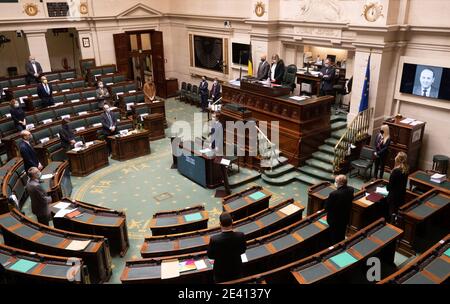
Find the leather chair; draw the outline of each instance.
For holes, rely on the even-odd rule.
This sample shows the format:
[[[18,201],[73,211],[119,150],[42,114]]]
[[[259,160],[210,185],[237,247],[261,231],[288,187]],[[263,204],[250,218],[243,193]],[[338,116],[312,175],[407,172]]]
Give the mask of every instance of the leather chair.
[[[290,64],[286,69],[284,76],[283,75],[282,85],[290,88],[292,93],[295,90],[296,86],[296,80],[297,66],[293,64]]]
[[[371,174],[374,160],[373,161],[373,156],[375,151],[374,149],[368,146],[363,146],[360,153],[359,159],[350,162],[351,167],[351,171],[353,169],[357,169],[357,174],[353,175],[352,175],[350,171],[350,177],[354,177],[358,175],[359,175],[360,170],[363,169],[364,173],[363,177],[367,180],[371,178]],[[369,175],[367,177],[367,171],[369,171]]]

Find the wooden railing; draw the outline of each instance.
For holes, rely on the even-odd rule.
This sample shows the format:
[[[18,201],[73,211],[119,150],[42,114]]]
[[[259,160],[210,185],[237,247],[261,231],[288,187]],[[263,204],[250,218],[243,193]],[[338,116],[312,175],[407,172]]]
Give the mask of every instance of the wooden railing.
[[[347,128],[345,132],[334,147],[334,157],[333,166],[334,172],[340,171],[342,165],[345,161],[345,158],[348,154],[351,145],[362,139],[367,136],[369,128],[370,118],[372,117],[373,109],[373,107],[358,113],[357,117],[355,117]]]

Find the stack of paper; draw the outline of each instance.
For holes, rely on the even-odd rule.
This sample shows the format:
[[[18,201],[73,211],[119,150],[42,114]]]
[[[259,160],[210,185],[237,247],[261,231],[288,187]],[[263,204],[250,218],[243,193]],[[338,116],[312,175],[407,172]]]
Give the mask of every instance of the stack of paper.
[[[280,211],[289,216],[290,215],[298,211],[300,208],[294,204],[290,204],[288,205],[283,208],[278,211]]]
[[[65,216],[67,214],[75,210],[76,209],[61,209],[53,216],[56,218],[61,218]]]
[[[245,253],[241,254],[241,259],[243,263],[249,262],[248,261],[248,259]]]
[[[437,183],[441,183],[445,181],[446,181],[446,175],[437,173],[433,175],[430,178],[431,181]]]
[[[60,202],[56,204],[52,207],[59,209],[64,209],[68,208],[71,204],[70,202]]]
[[[49,179],[53,178],[54,174],[45,174],[43,175],[42,175],[40,179],[42,180]]]
[[[72,240],[66,248],[66,249],[76,251],[80,251],[86,249],[90,242],[90,240],[82,241],[76,240]]]
[[[207,267],[207,266],[204,260],[202,259],[203,260],[198,260],[194,262],[197,270],[199,270],[206,269]]]
[[[383,196],[387,196],[389,192],[387,191],[386,187],[376,187],[376,193],[383,195]]]
[[[162,261],[161,266],[161,279],[167,279],[177,277],[181,276],[180,275],[179,267],[179,263],[178,259],[174,259],[176,260],[170,260]]]
[[[400,123],[409,124],[415,121],[415,119],[410,118],[406,118],[402,120],[401,119]]]

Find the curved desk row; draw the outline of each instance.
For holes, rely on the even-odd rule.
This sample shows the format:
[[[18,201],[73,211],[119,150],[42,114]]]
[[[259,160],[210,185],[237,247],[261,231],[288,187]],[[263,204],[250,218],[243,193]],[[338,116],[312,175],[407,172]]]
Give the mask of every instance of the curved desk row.
[[[46,226],[33,221],[19,212],[16,208],[9,213],[0,216],[0,228],[6,245],[26,250],[47,254],[68,257],[77,257],[82,259],[87,266],[89,271],[89,275],[93,283],[106,282],[109,278],[111,274],[111,259],[108,241],[104,237],[70,232]]]
[[[90,283],[89,275],[82,259],[76,258],[70,258],[48,255],[26,251],[0,244],[0,264],[2,264],[6,271],[5,276],[7,283],[21,283],[46,284],[62,283],[83,284]]]
[[[13,193],[16,196],[19,207],[24,203],[28,196],[25,188],[28,178],[25,172],[22,158],[13,158],[6,164],[0,170],[1,187],[0,204],[0,214],[9,212],[11,202],[10,198]]]
[[[51,205],[51,211],[53,215],[53,223],[54,227],[63,230],[86,234],[102,236],[108,239],[112,254],[119,254],[123,257],[129,248],[129,241],[126,222],[126,216],[124,212],[95,206],[84,202],[82,202],[65,198]],[[68,213],[69,209],[77,213]]]
[[[270,234],[247,242],[247,249],[245,255],[242,256],[244,273],[248,275],[275,265],[279,265],[315,251],[324,248],[328,245],[328,225],[324,219],[324,212],[319,212],[287,227],[279,230]],[[212,279],[213,260],[208,259],[206,252],[199,252],[194,254],[181,255],[158,259],[147,259],[131,261],[127,261],[125,268],[121,276],[122,283],[210,283]],[[172,271],[168,271],[169,264]]]
[[[208,214],[203,205],[196,205],[198,206],[188,207],[183,209],[167,211],[162,211],[155,213],[150,221],[149,228],[152,232],[152,236],[167,235],[188,232],[201,229],[206,229],[209,218]]]
[[[223,211],[229,212],[233,219],[233,220],[237,220],[243,218],[252,214],[268,208],[270,199],[273,194],[268,191],[260,186],[254,186],[252,187],[237,193],[224,197],[222,201],[223,207]]]
[[[295,202],[292,198],[250,216],[242,219],[233,223],[234,230],[244,233],[247,240],[255,238],[285,227],[297,221],[301,220],[304,208],[299,202]],[[194,252],[206,250],[211,236],[220,233],[220,226],[208,229],[193,232],[166,236],[154,236],[145,238],[144,243],[141,248],[141,257],[146,258],[159,257],[184,254]]]

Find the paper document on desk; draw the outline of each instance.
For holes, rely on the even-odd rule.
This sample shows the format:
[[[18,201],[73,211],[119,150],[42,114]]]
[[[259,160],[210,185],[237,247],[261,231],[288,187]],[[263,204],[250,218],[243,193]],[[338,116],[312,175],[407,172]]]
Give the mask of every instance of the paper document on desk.
[[[376,187],[376,193],[383,195],[383,196],[387,196],[389,192],[387,191],[386,187]]]
[[[248,261],[248,259],[245,253],[241,254],[241,259],[243,263],[249,262]]]
[[[72,241],[66,248],[66,249],[76,251],[80,251],[86,249],[90,242],[90,240],[85,241],[73,240]]]
[[[286,206],[279,210],[281,212],[287,215],[290,215],[296,212],[300,209],[299,207],[293,204],[290,204]]]
[[[212,151],[210,148],[206,148],[198,151],[203,154],[208,153]]]
[[[43,180],[53,178],[54,174],[46,174],[42,175],[40,179]]]
[[[229,166],[231,162],[229,159],[222,158],[220,164],[227,166]]]
[[[171,278],[178,277],[180,276],[179,267],[179,263],[178,259],[174,259],[176,260],[170,260],[162,261],[161,266],[161,279],[167,279]]]
[[[418,120],[411,122],[410,124],[411,126],[415,126],[420,124],[424,124],[423,123],[422,121],[416,121]]]
[[[75,210],[76,209],[61,209],[53,216],[56,218],[62,218],[67,214]]]
[[[441,183],[445,181],[446,180],[446,176],[445,174],[441,174],[437,173],[435,174],[430,177],[430,181],[437,183]]]
[[[407,118],[402,120],[401,119],[400,123],[409,124],[415,121],[416,120],[411,118]]]
[[[202,259],[203,260],[198,260],[194,262],[197,269],[198,270],[206,269],[207,267],[207,266],[204,260]]]
[[[240,83],[242,83],[238,80],[232,80],[228,82],[232,85],[239,86],[240,86]]]
[[[52,207],[59,209],[65,209],[71,205],[71,203],[67,202],[60,202],[56,204]]]

